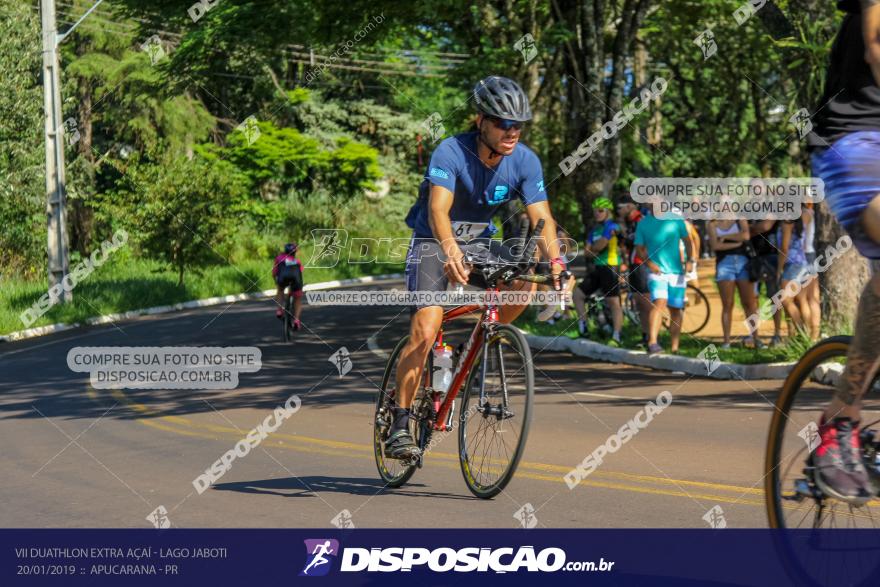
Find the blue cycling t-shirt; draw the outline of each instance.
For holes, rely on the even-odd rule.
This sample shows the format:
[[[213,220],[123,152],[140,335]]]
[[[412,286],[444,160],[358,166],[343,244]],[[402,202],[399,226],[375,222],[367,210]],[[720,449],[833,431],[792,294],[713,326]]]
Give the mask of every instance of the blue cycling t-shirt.
[[[451,221],[491,223],[480,237],[488,237],[498,231],[491,222],[491,218],[500,205],[517,196],[526,205],[547,200],[540,161],[533,151],[521,143],[517,144],[511,155],[503,157],[497,166],[489,169],[477,156],[477,132],[470,132],[457,135],[443,140],[433,153],[423,182],[420,186],[418,199],[407,215],[406,222],[417,238],[434,238],[428,219],[429,210],[428,201],[431,185],[443,186],[455,195],[450,212]]]

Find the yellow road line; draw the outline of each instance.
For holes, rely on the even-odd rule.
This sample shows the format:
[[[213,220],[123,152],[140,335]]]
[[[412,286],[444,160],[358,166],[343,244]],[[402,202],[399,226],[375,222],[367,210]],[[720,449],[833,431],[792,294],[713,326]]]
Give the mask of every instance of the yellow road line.
[[[597,471],[587,479],[581,481],[581,485],[659,495],[694,498],[726,503],[764,505],[763,500],[743,499],[744,495],[763,495],[763,490],[758,488],[668,478],[609,471]],[[218,434],[206,434],[212,432],[228,436],[242,437],[242,431],[233,427],[193,421],[183,417],[167,415],[132,400],[119,390],[110,390],[113,397],[147,417],[137,418],[138,422],[159,430],[195,437],[219,440]],[[372,446],[362,444],[330,440],[277,432],[272,435],[273,441],[266,445],[294,451],[355,458],[372,457],[373,451]],[[563,475],[548,475],[541,472],[566,474],[572,467],[535,462],[521,461],[515,477],[564,483]],[[433,466],[455,469],[459,468],[457,454],[431,451],[429,455]],[[736,498],[706,493],[693,493],[683,489],[689,487],[740,494]],[[615,482],[611,480],[639,483],[679,486],[678,490],[671,488],[658,488]],[[309,445],[299,447],[284,440]],[[170,426],[156,421],[160,420],[177,425]],[[89,388],[89,396],[95,398],[93,390]],[[183,425],[187,430],[178,428]]]

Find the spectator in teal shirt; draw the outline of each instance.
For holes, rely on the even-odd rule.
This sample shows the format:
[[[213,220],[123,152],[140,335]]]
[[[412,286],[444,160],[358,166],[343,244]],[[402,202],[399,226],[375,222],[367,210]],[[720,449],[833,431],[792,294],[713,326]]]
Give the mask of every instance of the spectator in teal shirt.
[[[663,312],[669,307],[670,316],[671,352],[678,352],[686,286],[685,273],[692,270],[694,261],[692,243],[685,223],[681,218],[666,220],[657,219],[652,213],[647,213],[637,226],[634,239],[638,255],[642,258],[650,271],[648,283],[652,305],[649,320],[648,354],[656,354],[664,349],[657,343]],[[686,267],[682,266],[680,245],[683,241],[686,253]]]

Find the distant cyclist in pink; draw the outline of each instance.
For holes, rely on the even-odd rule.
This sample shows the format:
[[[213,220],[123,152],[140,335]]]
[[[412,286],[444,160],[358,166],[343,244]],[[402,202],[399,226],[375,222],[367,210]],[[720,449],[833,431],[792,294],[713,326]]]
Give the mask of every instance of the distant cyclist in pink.
[[[285,287],[290,287],[290,294],[294,299],[294,311],[293,330],[301,329],[300,317],[302,304],[301,300],[303,293],[303,265],[296,256],[297,243],[286,243],[283,253],[275,257],[272,272],[277,286],[276,297],[276,318],[282,319],[285,306],[283,294]]]

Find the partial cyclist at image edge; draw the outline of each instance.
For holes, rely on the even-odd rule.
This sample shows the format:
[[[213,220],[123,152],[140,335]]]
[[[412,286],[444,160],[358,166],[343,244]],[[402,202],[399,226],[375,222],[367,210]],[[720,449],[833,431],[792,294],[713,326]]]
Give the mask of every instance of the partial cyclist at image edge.
[[[517,83],[505,77],[489,76],[476,84],[471,95],[477,108],[476,131],[462,133],[443,140],[432,154],[417,200],[406,217],[406,224],[414,230],[405,265],[408,291],[445,291],[449,283],[481,285],[470,280],[470,273],[463,261],[465,251],[487,258],[517,260],[517,255],[499,241],[490,238],[498,231],[490,220],[500,206],[514,197],[521,199],[532,227],[544,219],[544,235],[556,235],[556,226],[549,209],[541,163],[537,155],[520,141],[523,124],[532,118],[528,97]],[[387,457],[407,459],[419,456],[420,451],[408,429],[411,406],[421,371],[442,323],[444,309],[440,306],[413,307],[409,339],[401,354],[391,432],[385,446]],[[545,259],[551,259],[551,272],[557,276],[565,269],[556,238],[542,239],[537,243]],[[521,313],[525,306],[500,308],[500,322],[509,323]],[[534,284],[523,284],[515,289],[534,290]]]
[[[857,251],[875,263],[880,257],[880,0],[838,1],[838,7],[846,12],[832,47],[824,91],[812,119],[813,127],[808,139],[814,176],[824,180],[826,201],[838,221],[850,236]],[[878,368],[880,341],[880,274],[872,270],[872,275],[861,296],[843,375],[837,379],[835,396],[820,417],[819,426],[820,445],[811,453],[808,465],[815,467],[815,481],[823,492],[838,499],[858,504],[876,494],[862,460],[859,433],[861,400]]]
[[[272,272],[276,284],[276,292],[275,301],[277,306],[276,311],[276,318],[283,319],[286,308],[284,290],[289,287],[289,295],[294,299],[293,318],[293,329],[298,330],[301,326],[300,318],[302,309],[303,283],[303,265],[296,255],[299,246],[292,241],[284,245],[284,251],[274,258]]]

